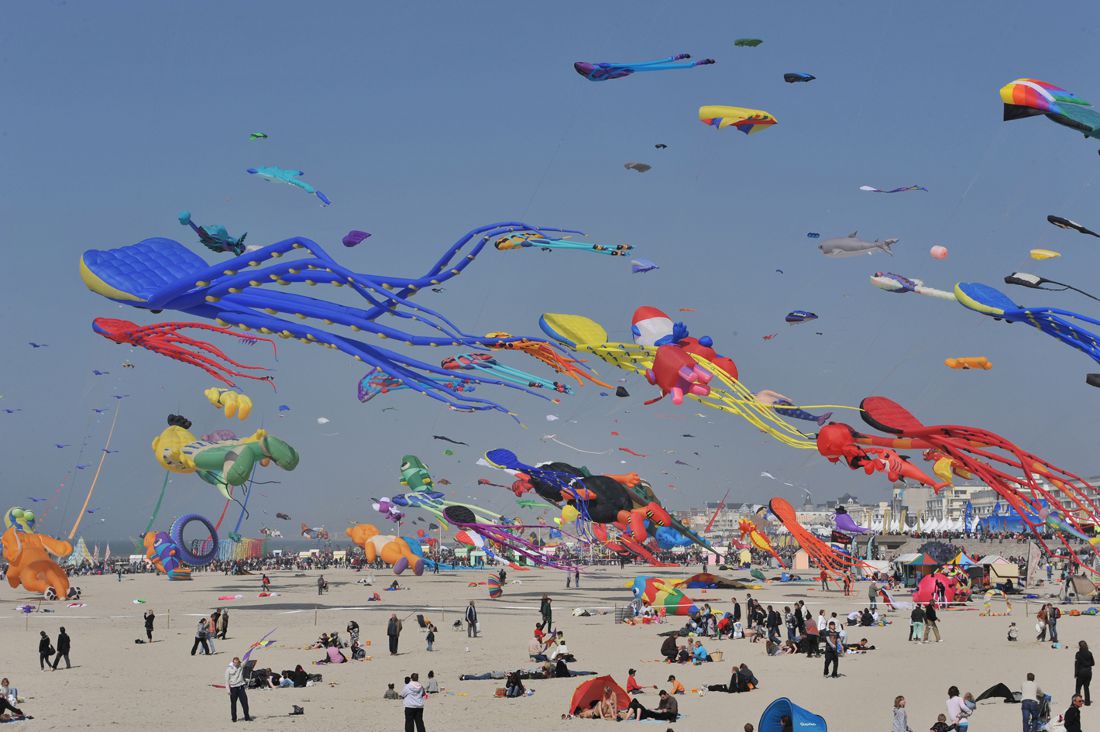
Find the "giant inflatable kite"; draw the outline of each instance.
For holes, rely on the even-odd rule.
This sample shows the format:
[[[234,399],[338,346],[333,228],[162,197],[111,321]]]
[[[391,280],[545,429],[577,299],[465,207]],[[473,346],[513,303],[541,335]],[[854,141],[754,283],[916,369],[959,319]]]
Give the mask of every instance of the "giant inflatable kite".
[[[89,289],[117,303],[155,312],[170,310],[216,321],[221,326],[290,338],[340,351],[417,391],[460,411],[495,410],[509,412],[504,406],[447,386],[450,381],[505,386],[550,399],[537,391],[479,374],[457,373],[412,358],[375,343],[352,337],[357,333],[416,346],[506,347],[508,343],[535,339],[482,337],[463,333],[445,314],[412,302],[411,297],[421,289],[437,286],[460,274],[490,243],[511,237],[546,238],[547,234],[580,233],[554,229],[540,229],[517,222],[504,222],[475,228],[456,241],[421,277],[409,277],[358,273],[336,262],[322,247],[307,238],[290,238],[211,265],[178,242],[165,238],[152,238],[118,249],[85,251],[80,262],[81,277]],[[356,307],[294,293],[272,292],[271,287],[299,284],[347,287],[363,301]],[[144,338],[140,344],[162,353],[206,363],[184,348],[186,342]],[[383,324],[398,319],[436,331],[435,335],[418,335]],[[323,326],[347,327],[353,335],[333,332]],[[594,251],[610,253],[614,248],[583,245]],[[118,335],[118,342],[131,342],[129,333]],[[146,326],[174,331],[179,325]],[[201,351],[208,351],[206,344],[192,343]]]
[[[885,397],[871,396],[861,401],[861,413],[865,422],[891,437],[882,437],[860,433],[846,424],[831,423],[818,432],[818,451],[834,463],[842,460],[852,469],[863,469],[866,473],[885,472],[891,481],[903,477],[929,486],[938,491],[948,484],[948,480],[936,481],[898,454],[896,450],[922,450],[924,459],[963,477],[972,476],[990,487],[1015,510],[1044,550],[1051,552],[1039,529],[1044,526],[1051,528],[1074,562],[1092,571],[1091,563],[1083,562],[1067,540],[1067,536],[1087,535],[1086,527],[1100,523],[1100,511],[1093,499],[1094,491],[1086,481],[1022,449],[999,435],[980,428],[952,425],[925,425],[903,407]]]
[[[180,415],[168,415],[168,427],[152,440],[152,449],[159,464],[171,473],[184,474],[197,473],[202,479],[218,488],[226,499],[230,499],[230,486],[240,486],[247,482],[257,466],[273,462],[283,470],[293,471],[300,460],[297,451],[283,440],[270,435],[262,428],[249,437],[224,439],[217,441],[200,440],[190,432],[191,422]]]
[[[1071,311],[1054,308],[1030,308],[1017,305],[1008,296],[992,287],[981,283],[960,282],[955,285],[953,293],[924,286],[921,281],[891,273],[878,272],[870,278],[872,285],[888,292],[901,294],[911,292],[939,299],[953,300],[970,310],[1007,323],[1025,323],[1083,352],[1100,364],[1100,336],[1072,323],[1069,319],[1092,325],[1100,326],[1099,320]],[[1090,374],[1086,381],[1091,385],[1100,386],[1100,375]]]
[[[838,551],[803,527],[797,520],[797,512],[789,502],[779,497],[773,497],[769,503],[769,509],[788,530],[799,545],[822,569],[837,575],[846,575],[854,568],[867,565],[845,552]]]
[[[1033,79],[1021,78],[1007,84],[999,90],[1004,107],[1004,122],[1039,115],[1043,115],[1056,123],[1081,132],[1087,137],[1100,137],[1100,114],[1090,108],[1090,103],[1065,90],[1046,82]]]
[[[373,524],[357,524],[346,529],[345,533],[351,538],[352,542],[361,547],[368,562],[373,562],[377,559],[392,567],[394,574],[399,575],[410,568],[415,575],[420,576],[424,570],[424,563],[420,556],[412,550],[407,540],[398,536],[381,534]]]
[[[34,532],[35,518],[33,512],[15,507],[5,512],[5,530],[0,538],[4,561],[8,563],[6,578],[12,589],[22,585],[25,590],[40,594],[47,600],[67,598],[69,593],[69,580],[65,571],[50,555],[62,558],[69,555],[73,548],[70,543]]]

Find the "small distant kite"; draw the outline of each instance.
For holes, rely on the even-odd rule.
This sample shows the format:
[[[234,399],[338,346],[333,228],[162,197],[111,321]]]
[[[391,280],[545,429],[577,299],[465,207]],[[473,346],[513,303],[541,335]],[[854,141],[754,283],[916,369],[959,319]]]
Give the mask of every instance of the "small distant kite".
[[[447,442],[457,445],[468,446],[468,443],[460,441],[455,440],[451,438],[441,435],[433,435],[433,439],[439,440]]]
[[[631,263],[631,267],[632,273],[644,273],[659,269],[659,266],[650,260],[642,259],[634,259]]]
[[[731,126],[748,135],[756,133],[777,124],[776,118],[766,111],[755,109],[718,105],[704,105],[699,108],[698,116],[700,121],[719,130]]]
[[[318,424],[322,425],[327,424],[331,421],[329,418],[323,417],[318,417],[316,421]]]
[[[810,82],[816,79],[816,77],[810,74],[801,72],[790,72],[784,74],[784,80],[788,83]]]
[[[48,347],[48,344],[32,342],[28,342],[28,345],[35,349],[41,348]]]
[[[1029,250],[1029,256],[1035,260],[1043,260],[1055,258],[1062,256],[1059,252],[1053,250],[1037,248]]]
[[[667,149],[667,144],[659,143],[658,143],[653,146],[657,149]]]
[[[46,498],[41,498],[37,497],[27,496],[27,499],[30,500],[35,503],[40,502],[44,502],[50,499]]]
[[[1085,291],[1068,284],[1047,279],[1034,274],[1019,272],[1014,272],[1004,278],[1004,282],[1008,284],[1012,284],[1045,291],[1067,291],[1071,290],[1090,298],[1094,300],[1100,301],[1099,298]],[[1057,286],[1055,287],[1043,287],[1048,284]]]
[[[1080,233],[1089,235],[1100,238],[1100,234],[1093,231],[1078,223],[1063,217],[1052,215],[1047,215],[1048,222],[1063,229],[1074,230]]]
[[[947,247],[940,245],[933,245],[929,251],[930,255],[933,259],[940,260],[946,259],[949,253]]]
[[[368,232],[352,229],[341,240],[343,245],[350,248],[355,246],[371,236],[372,235]]]
[[[58,449],[62,449],[72,445],[71,444],[63,443],[55,443],[55,447]]]
[[[808,232],[806,236],[813,239],[820,238],[820,233],[816,232]]]
[[[268,134],[261,132],[252,132],[249,136],[250,141],[253,141],[267,139],[269,138]]]
[[[969,370],[973,369],[988,370],[992,368],[991,362],[985,357],[961,357],[957,358],[949,358],[945,359],[944,364],[949,368],[960,370]]]
[[[883,193],[893,193],[917,191],[927,192],[929,190],[926,187],[915,185],[906,186],[892,189],[881,189],[868,185],[864,185],[859,187],[861,191]]]
[[[291,519],[290,515],[282,512],[277,512],[275,516],[279,519],[286,520],[291,520]]]
[[[777,337],[778,333],[773,333],[768,335],[762,336],[762,340],[766,341],[770,341]]]
[[[99,376],[108,375],[111,373],[108,371],[104,371],[96,369],[93,369],[92,372],[95,376]]]
[[[247,172],[254,175],[258,175],[265,180],[271,182],[280,182],[297,187],[317,197],[324,206],[331,205],[331,201],[321,192],[310,184],[300,179],[305,171],[284,169],[274,166],[264,166],[257,168],[248,168]]]
[[[640,173],[644,173],[652,169],[652,166],[641,162],[629,162],[624,164],[624,169],[633,170]]]
[[[7,414],[12,414],[17,413],[22,411],[22,409],[20,408],[16,408],[14,409],[10,408],[6,408],[2,411]]]
[[[763,39],[753,38],[737,38],[734,42],[735,47],[757,47],[763,43]]]
[[[181,225],[188,226],[198,235],[201,243],[210,250],[217,253],[224,253],[228,252],[238,256],[246,251],[244,243],[247,232],[238,238],[232,237],[224,226],[220,225],[198,226],[193,222],[190,212],[185,210],[179,214],[178,220]]]
[[[625,397],[629,397],[630,395],[626,388],[621,385],[616,387],[615,392],[616,397],[620,397],[621,398]]]
[[[581,76],[591,81],[601,81],[624,78],[635,73],[693,68],[698,66],[715,64],[715,59],[704,59],[700,61],[686,61],[692,57],[686,53],[652,61],[632,63],[618,63],[604,62],[594,63],[579,61],[574,63],[574,69]]]
[[[808,311],[796,310],[797,311],[792,311],[785,316],[785,321],[790,325],[812,321],[818,319],[818,316],[814,313]]]

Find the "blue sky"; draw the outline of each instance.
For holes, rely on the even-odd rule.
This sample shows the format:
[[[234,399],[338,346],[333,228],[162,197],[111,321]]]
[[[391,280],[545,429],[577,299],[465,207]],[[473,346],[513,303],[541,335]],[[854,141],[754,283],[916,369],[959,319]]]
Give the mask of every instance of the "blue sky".
[[[457,235],[480,224],[509,219],[583,229],[593,241],[630,242],[661,270],[633,276],[624,260],[557,252],[488,252],[442,292],[421,295],[468,331],[536,334],[541,312],[578,312],[595,318],[623,341],[636,306],[698,309],[683,316],[694,334],[710,334],[753,389],[775,388],[803,403],[855,404],[869,393],[892,396],[927,422],[985,426],[1079,474],[1095,474],[1093,391],[1082,382],[1094,365],[1085,356],[1026,328],[992,322],[948,303],[888,295],[868,286],[868,274],[886,268],[945,288],[962,279],[995,283],[1017,269],[1088,287],[1100,259],[1093,239],[1050,227],[1044,216],[1058,213],[1096,228],[1097,144],[1041,118],[1002,124],[998,87],[1025,75],[1100,99],[1091,50],[1098,12],[1089,2],[1063,4],[1054,23],[1049,10],[1026,2],[953,4],[507,3],[40,3],[18,5],[0,31],[0,85],[8,102],[0,122],[0,220],[4,221],[6,278],[0,297],[8,344],[0,369],[1,414],[0,504],[27,504],[26,496],[45,497],[43,531],[68,532],[92,473],[108,428],[113,394],[128,394],[87,526],[88,535],[134,536],[145,524],[163,477],[148,447],[169,412],[187,414],[200,432],[230,426],[200,396],[211,378],[163,357],[111,344],[90,331],[96,315],[148,323],[171,319],[117,306],[85,290],[76,273],[79,253],[165,235],[195,245],[175,216],[186,207],[200,223],[219,223],[259,244],[304,234],[359,271],[419,274]],[[473,484],[490,473],[472,464],[484,449],[511,446],[522,458],[585,461],[595,470],[641,472],[674,508],[714,500],[730,488],[732,499],[798,498],[797,484],[824,498],[848,491],[868,499],[888,494],[888,484],[776,445],[735,418],[667,404],[641,406],[653,391],[630,376],[631,399],[602,398],[589,387],[553,406],[512,392],[492,394],[522,415],[526,430],[500,414],[459,415],[403,393],[359,405],[354,390],[362,369],[338,354],[286,342],[277,361],[278,394],[253,385],[253,420],[300,448],[302,464],[292,475],[268,469],[244,533],[275,523],[275,511],[339,531],[348,519],[372,519],[369,497],[395,494],[401,455],[419,454],[457,497],[512,511],[510,493]],[[715,66],[590,84],[572,71],[575,60],[647,60],[680,52],[718,59]],[[766,108],[780,124],[752,137],[700,125],[695,112],[702,103]],[[837,237],[856,229],[866,238],[898,237],[895,257],[825,260],[805,232]],[[175,478],[160,522],[187,510],[216,516],[221,506],[214,489],[195,478]],[[298,168],[334,202],[327,210],[301,191],[263,183],[243,171],[258,164]],[[1082,297],[1016,290],[1018,302],[1090,309]],[[547,433],[590,451],[626,446],[650,456],[580,455],[540,440]],[[994,371],[963,373],[944,368],[944,357],[988,355]],[[862,186],[927,185],[930,193],[861,194]],[[813,310],[821,320],[791,329],[782,316],[792,309]],[[366,243],[346,251],[338,240],[351,227],[374,233]],[[1060,250],[1062,259],[1034,264],[1026,255],[1033,246]],[[266,351],[229,346],[235,357],[267,363]],[[434,433],[471,443],[449,457]],[[784,84],[788,70],[816,74],[811,84]],[[933,243],[950,247],[944,263],[927,256]],[[758,48],[734,48],[738,36],[765,39]],[[643,176],[622,168],[629,160],[653,165]],[[248,142],[254,129],[269,133],[267,142]]]

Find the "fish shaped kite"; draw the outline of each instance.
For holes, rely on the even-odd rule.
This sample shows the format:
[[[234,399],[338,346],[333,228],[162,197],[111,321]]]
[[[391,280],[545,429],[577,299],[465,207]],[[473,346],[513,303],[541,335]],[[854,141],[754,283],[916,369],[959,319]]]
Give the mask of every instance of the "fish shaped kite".
[[[824,240],[818,247],[824,256],[835,258],[841,258],[873,254],[877,251],[882,251],[893,257],[892,247],[899,239],[893,238],[883,240],[867,241],[858,238],[858,231],[854,231],[846,237],[837,237]]]
[[[1048,222],[1060,228],[1070,230],[1074,230],[1080,233],[1100,238],[1099,234],[1078,223],[1066,218],[1054,215],[1047,215]]]
[[[285,169],[274,166],[264,166],[256,168],[248,168],[246,172],[260,177],[270,182],[280,182],[300,188],[306,192],[314,195],[326,206],[331,205],[331,201],[322,193],[309,183],[300,179],[305,171]]]
[[[699,108],[698,116],[700,121],[719,130],[728,127],[734,127],[747,135],[754,134],[777,124],[776,118],[768,112],[762,110],[739,107],[715,105],[704,105]]]
[[[919,191],[927,192],[929,190],[923,186],[913,185],[890,189],[882,189],[867,185],[860,186],[860,190],[865,192],[892,193]]]
[[[807,83],[816,79],[815,76],[807,73],[799,72],[789,72],[784,74],[784,80],[788,83],[798,83],[800,82]]]

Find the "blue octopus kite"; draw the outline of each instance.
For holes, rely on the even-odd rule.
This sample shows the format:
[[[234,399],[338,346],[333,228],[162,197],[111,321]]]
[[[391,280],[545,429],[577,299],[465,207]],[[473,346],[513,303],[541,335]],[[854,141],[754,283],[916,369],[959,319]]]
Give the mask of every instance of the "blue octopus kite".
[[[472,372],[462,373],[425,363],[379,345],[373,345],[302,322],[311,319],[415,346],[464,346],[468,348],[499,348],[514,342],[542,340],[530,338],[477,336],[465,333],[442,313],[412,302],[410,298],[420,289],[435,286],[461,273],[490,242],[519,234],[541,237],[582,232],[548,228],[541,229],[518,222],[502,222],[475,228],[454,242],[424,275],[415,278],[359,273],[340,265],[314,241],[296,236],[212,265],[174,240],[157,237],[112,250],[87,250],[81,258],[80,271],[87,288],[115,302],[151,311],[174,310],[231,327],[289,338],[338,350],[372,367],[377,376],[385,375],[458,411],[509,410],[494,402],[469,396],[472,384],[492,384],[516,389],[545,399],[550,397],[526,386]],[[360,308],[288,292],[268,292],[263,286],[297,284],[347,286],[367,302]],[[383,316],[412,320],[439,332],[433,336],[416,335],[382,324]],[[306,254],[293,260],[284,255]]]
[[[591,81],[600,81],[623,78],[635,73],[693,68],[697,66],[715,64],[715,59],[707,59],[683,63],[679,62],[692,58],[690,54],[685,53],[654,61],[630,63],[620,63],[604,62],[594,63],[579,61],[574,63],[574,68],[578,74]]]

